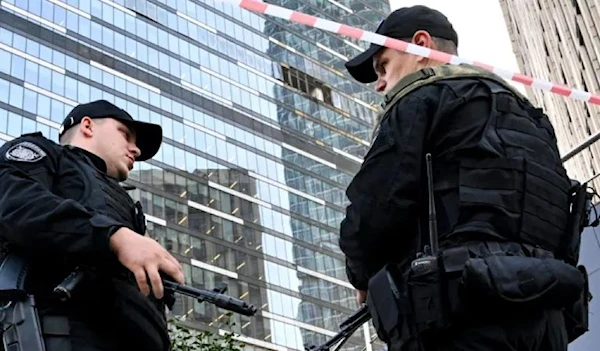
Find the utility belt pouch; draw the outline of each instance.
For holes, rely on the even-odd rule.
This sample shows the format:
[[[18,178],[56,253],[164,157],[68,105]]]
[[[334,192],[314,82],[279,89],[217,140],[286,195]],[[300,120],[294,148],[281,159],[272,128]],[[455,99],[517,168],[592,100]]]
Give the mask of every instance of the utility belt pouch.
[[[440,258],[442,262],[444,282],[444,288],[447,300],[447,311],[449,316],[453,319],[466,316],[470,312],[468,302],[464,297],[462,276],[465,269],[465,264],[470,258],[470,254],[468,248],[464,247],[454,247],[446,249],[441,252]]]
[[[551,258],[542,258],[515,256],[490,255],[486,257],[469,259],[466,263],[463,275],[463,281],[468,298],[484,304],[494,303],[499,308],[561,308],[571,305],[580,298],[584,286],[585,280],[580,270],[561,261]]]
[[[448,306],[444,286],[443,274],[438,257],[432,256],[425,256],[412,261],[407,281],[411,304],[413,308],[416,332],[420,334],[425,331],[430,332],[438,331],[447,327],[449,323],[446,310]]]
[[[589,330],[589,303],[592,298],[592,296],[589,291],[589,287],[588,274],[585,266],[581,265],[577,267],[582,274],[584,279],[584,284],[579,299],[574,303],[564,308],[563,313],[568,336],[569,343],[575,340]]]
[[[367,303],[377,335],[383,342],[397,344],[406,342],[415,335],[412,313],[407,287],[403,278],[396,266],[393,264],[388,264],[379,271],[369,280],[368,287]]]

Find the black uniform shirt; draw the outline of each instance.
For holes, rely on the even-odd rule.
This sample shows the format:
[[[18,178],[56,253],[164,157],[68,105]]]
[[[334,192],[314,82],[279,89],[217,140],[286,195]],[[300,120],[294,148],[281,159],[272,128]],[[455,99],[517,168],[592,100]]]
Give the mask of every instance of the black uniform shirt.
[[[80,203],[86,195],[85,179],[78,170],[78,157],[87,157],[101,170],[106,170],[106,165],[102,159],[82,149],[71,147],[62,147],[38,133],[24,135],[4,144],[0,149],[0,237],[15,247],[22,248],[30,252],[84,253],[109,253],[109,237],[122,226],[118,221],[94,212]]]
[[[476,79],[464,78],[439,81],[419,88],[408,94],[391,108],[383,119],[376,138],[359,171],[350,184],[346,193],[350,202],[341,225],[339,245],[346,256],[347,274],[350,281],[357,289],[366,290],[369,278],[388,262],[405,262],[422,249],[419,234],[419,218],[427,214],[427,199],[421,199],[423,189],[427,187],[425,161],[425,153],[430,152],[436,157],[450,151],[465,148],[479,141],[490,115],[492,95],[488,87]],[[427,233],[427,228],[422,228],[421,232]]]

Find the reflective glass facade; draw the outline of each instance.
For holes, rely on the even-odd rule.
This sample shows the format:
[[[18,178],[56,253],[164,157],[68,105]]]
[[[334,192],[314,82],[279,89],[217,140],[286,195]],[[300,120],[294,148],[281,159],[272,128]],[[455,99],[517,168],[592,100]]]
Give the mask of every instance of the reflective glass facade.
[[[380,95],[350,79],[342,64],[363,49],[366,44],[271,17],[261,16],[222,2],[193,0],[1,0],[0,11],[0,143],[27,132],[40,131],[57,142],[57,128],[69,110],[78,103],[104,98],[129,111],[135,118],[163,125],[164,143],[155,159],[137,164],[127,184],[137,187],[130,194],[142,203],[147,214],[149,232],[179,258],[184,266],[188,284],[210,290],[227,282],[228,293],[262,308],[255,318],[235,315],[233,330],[241,335],[249,349],[302,350],[304,344],[320,344],[336,333],[341,322],[357,309],[354,289],[346,280],[343,256],[338,246],[338,230],[347,202],[344,192],[368,148],[368,137]],[[390,11],[388,2],[360,0],[278,0],[271,3],[370,30]],[[225,329],[225,311],[181,297],[173,312],[186,317],[192,327]],[[370,343],[375,334],[365,324],[346,345],[345,350],[380,350],[384,348],[378,341]]]
[[[600,9],[596,0],[574,0],[570,1],[552,0],[520,1],[516,0],[499,0],[518,63],[523,74],[596,94],[600,89],[600,66],[598,62],[600,58],[600,38],[597,33],[600,22]],[[544,108],[555,128],[559,149],[564,156],[600,130],[600,105],[583,102],[539,89],[526,87],[527,94],[537,106]],[[570,176],[581,181],[591,180],[594,187],[600,190],[600,160],[600,143],[594,143],[568,160],[565,165]]]

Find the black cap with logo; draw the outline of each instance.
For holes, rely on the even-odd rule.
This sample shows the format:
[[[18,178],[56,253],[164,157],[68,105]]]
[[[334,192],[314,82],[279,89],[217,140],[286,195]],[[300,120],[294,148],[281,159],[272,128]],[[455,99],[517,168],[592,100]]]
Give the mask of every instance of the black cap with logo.
[[[396,39],[411,38],[418,30],[425,30],[433,37],[443,38],[454,42],[458,47],[458,37],[456,32],[446,16],[438,11],[422,5],[401,8],[391,13],[386,19],[381,22],[376,31],[379,34]],[[372,57],[384,47],[376,44],[371,44],[369,48],[346,63],[345,65],[349,73],[358,81],[362,83],[370,83],[377,80],[377,76],[373,67]]]
[[[124,110],[105,100],[98,100],[93,102],[77,105],[67,116],[60,127],[59,134],[59,138],[70,128],[80,123],[84,117],[88,117],[92,119],[99,118],[111,118],[120,121],[133,131],[136,135],[136,144],[140,151],[140,156],[136,158],[136,161],[144,161],[153,157],[158,151],[162,142],[162,127],[159,125],[134,120],[132,116]]]

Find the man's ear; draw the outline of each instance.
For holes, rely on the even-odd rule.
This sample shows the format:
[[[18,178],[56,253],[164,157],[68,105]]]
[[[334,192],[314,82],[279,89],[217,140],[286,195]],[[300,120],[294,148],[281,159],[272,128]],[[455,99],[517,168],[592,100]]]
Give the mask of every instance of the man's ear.
[[[81,121],[79,125],[79,129],[84,136],[89,138],[93,136],[94,130],[93,126],[94,126],[93,120],[92,119],[88,117],[84,117]]]
[[[412,43],[416,45],[428,48],[432,48],[433,44],[433,40],[431,36],[427,31],[423,30],[418,30],[420,31],[415,32],[412,39]],[[417,56],[417,62],[424,62],[422,61],[429,59],[426,57],[419,56],[418,58]]]

